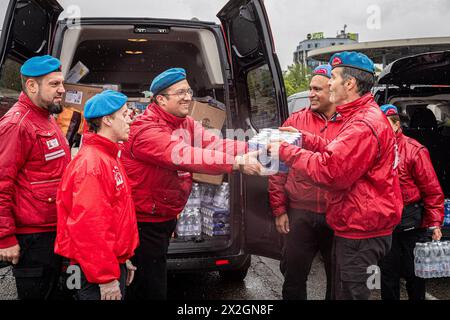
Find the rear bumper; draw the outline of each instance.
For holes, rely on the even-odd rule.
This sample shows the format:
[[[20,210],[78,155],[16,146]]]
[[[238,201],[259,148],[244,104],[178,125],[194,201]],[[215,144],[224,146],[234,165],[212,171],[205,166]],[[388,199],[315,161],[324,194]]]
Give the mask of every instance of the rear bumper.
[[[242,251],[235,255],[212,256],[184,258],[173,258],[169,257],[167,261],[167,267],[169,272],[179,273],[186,272],[206,272],[213,271],[236,270],[248,267],[250,263],[251,256]],[[226,264],[221,264],[220,262],[224,262],[226,260],[229,262]],[[218,260],[220,264],[217,264]]]

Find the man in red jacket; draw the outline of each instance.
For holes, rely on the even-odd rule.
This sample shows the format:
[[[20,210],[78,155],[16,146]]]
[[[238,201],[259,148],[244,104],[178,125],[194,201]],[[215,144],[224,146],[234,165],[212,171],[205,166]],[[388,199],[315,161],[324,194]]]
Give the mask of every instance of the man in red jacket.
[[[329,99],[337,105],[336,110],[345,120],[335,139],[330,141],[314,136],[314,150],[307,150],[285,143],[274,143],[269,146],[270,151],[295,170],[297,179],[305,181],[330,191],[326,218],[327,222],[334,231],[332,258],[333,272],[332,299],[370,299],[370,288],[376,288],[371,281],[373,273],[377,271],[377,263],[390,249],[393,229],[399,222],[403,205],[398,181],[395,137],[389,123],[375,102],[370,91],[374,83],[374,64],[367,56],[356,52],[342,52],[332,56],[330,63],[333,67],[332,76],[329,82],[331,94]],[[305,140],[311,139],[305,135]],[[311,142],[306,143],[311,146]]]
[[[381,296],[383,300],[400,300],[400,277],[404,277],[406,281],[406,289],[410,300],[425,300],[425,280],[415,276],[413,251],[416,243],[426,240],[426,228],[432,230],[432,239],[438,241],[442,238],[440,227],[443,223],[444,213],[444,195],[432,164],[428,150],[417,141],[404,135],[401,128],[398,110],[394,105],[389,104],[381,106],[381,110],[385,113],[396,135],[399,153],[399,177],[404,206],[401,223],[396,228],[393,234],[391,251],[384,257],[380,264],[381,270]]]
[[[112,90],[106,90],[88,100],[85,106],[84,115],[88,122],[91,131],[83,135],[82,146],[78,154],[69,165],[62,179],[57,196],[58,225],[55,252],[70,259],[72,263],[81,266],[81,287],[77,294],[79,300],[121,300],[125,293],[125,286],[131,283],[135,269],[128,260],[132,256],[139,243],[135,211],[128,180],[120,160],[119,142],[128,140],[130,122],[129,111],[126,105],[127,96]]]
[[[55,121],[53,115],[62,112],[61,101],[64,93],[63,78],[60,68],[61,64],[58,59],[47,55],[30,58],[21,66],[22,90],[19,100],[0,120],[0,261],[7,261],[12,263],[19,299],[38,299],[57,298],[56,289],[61,267],[61,258],[54,254],[53,250],[56,233],[56,191],[63,173],[70,159],[70,152],[67,141]]]
[[[203,129],[202,125],[187,115],[193,93],[186,79],[186,71],[181,68],[172,68],[158,75],[151,84],[150,90],[153,94],[153,101],[146,110],[131,126],[130,140],[125,144],[123,156],[124,164],[131,183],[133,196],[135,203],[141,244],[133,261],[138,268],[135,281],[130,288],[130,299],[166,299],[167,284],[166,257],[170,238],[176,226],[177,216],[183,209],[191,192],[192,180],[192,172],[211,174],[229,173],[240,169],[247,174],[258,174],[263,167],[258,163],[242,165],[242,157],[237,154],[244,154],[247,148],[244,142],[229,140],[223,140]]]
[[[333,233],[325,221],[326,201],[326,191],[310,183],[296,179],[296,171],[292,169],[287,173],[280,173],[269,177],[269,198],[277,229],[282,234],[286,234],[283,253],[282,270],[285,278],[282,291],[283,299],[290,300],[294,299],[307,300],[306,285],[312,262],[319,250],[324,260],[327,282],[326,299],[331,299],[331,253]],[[336,106],[330,102],[328,82],[331,77],[331,65],[320,65],[312,72],[313,76],[310,83],[310,107],[294,113],[286,120],[281,129],[286,129],[292,131],[300,131],[304,134],[312,134],[325,139],[333,139],[337,134],[343,123],[342,118],[336,112]]]

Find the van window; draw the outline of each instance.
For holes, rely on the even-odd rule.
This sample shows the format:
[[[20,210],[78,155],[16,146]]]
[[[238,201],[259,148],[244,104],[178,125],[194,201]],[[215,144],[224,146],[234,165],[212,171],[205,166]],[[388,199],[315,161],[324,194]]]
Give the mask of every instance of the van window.
[[[13,97],[18,97],[21,90],[20,70],[21,64],[18,63],[8,58],[7,58],[1,71],[0,78],[0,96]]]
[[[272,75],[267,64],[265,64],[250,71],[247,76],[247,82],[250,100],[250,119],[254,127],[258,129],[273,127],[278,127],[280,123],[280,116],[277,108],[276,101],[275,92]]]
[[[0,81],[0,117],[4,115],[9,109],[17,100],[21,90],[20,69],[21,65],[15,61],[8,58],[6,58],[3,67],[1,68]]]

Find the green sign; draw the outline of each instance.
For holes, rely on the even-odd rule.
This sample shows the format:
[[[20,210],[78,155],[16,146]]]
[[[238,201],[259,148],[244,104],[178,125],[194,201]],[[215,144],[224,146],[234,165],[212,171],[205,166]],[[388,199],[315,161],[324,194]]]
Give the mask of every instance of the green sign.
[[[315,32],[317,33],[312,33],[312,39],[316,40],[319,39],[323,39],[324,37],[324,33],[322,32]]]

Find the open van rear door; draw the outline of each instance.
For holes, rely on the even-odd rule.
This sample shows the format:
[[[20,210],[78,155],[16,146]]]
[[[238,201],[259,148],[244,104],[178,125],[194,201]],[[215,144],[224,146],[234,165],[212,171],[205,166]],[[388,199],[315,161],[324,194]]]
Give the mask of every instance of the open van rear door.
[[[270,27],[264,5],[262,0],[230,0],[216,16],[221,20],[230,62],[233,82],[231,90],[237,104],[237,117],[243,120],[243,128],[255,132],[265,127],[279,127],[286,118],[288,114],[286,97],[281,70],[274,46]],[[282,244],[280,235],[276,230],[274,220],[270,209],[267,190],[268,182],[267,177],[253,177],[243,176],[243,210],[245,224],[246,252],[273,258],[280,258]]]
[[[34,56],[48,54],[50,51],[52,36],[59,16],[63,9],[56,0],[10,0],[9,4],[4,20],[0,41],[0,67],[3,67],[7,55],[19,63],[22,63],[29,58]]]

